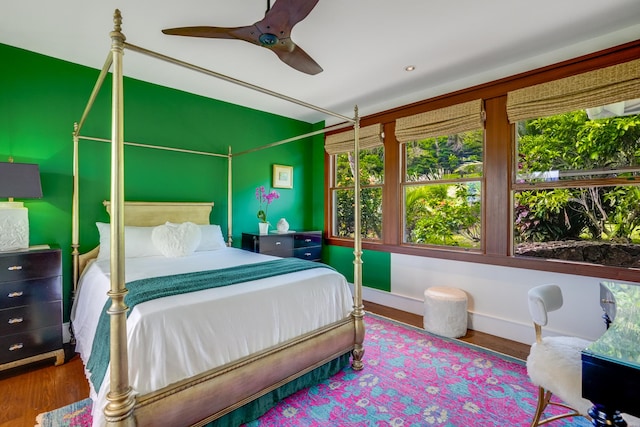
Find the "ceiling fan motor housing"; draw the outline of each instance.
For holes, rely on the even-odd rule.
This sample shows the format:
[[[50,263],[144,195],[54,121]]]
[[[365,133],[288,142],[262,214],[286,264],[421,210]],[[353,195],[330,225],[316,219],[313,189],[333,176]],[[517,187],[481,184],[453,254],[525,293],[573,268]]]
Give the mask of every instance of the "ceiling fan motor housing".
[[[278,43],[279,40],[277,36],[273,34],[269,33],[264,33],[259,36],[259,41],[262,46],[272,46]]]

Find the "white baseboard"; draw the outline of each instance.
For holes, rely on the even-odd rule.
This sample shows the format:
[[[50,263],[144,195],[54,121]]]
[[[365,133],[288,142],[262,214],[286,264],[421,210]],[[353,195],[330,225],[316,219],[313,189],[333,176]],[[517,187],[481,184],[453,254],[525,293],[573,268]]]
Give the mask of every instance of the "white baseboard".
[[[468,324],[469,329],[485,333],[526,344],[531,344],[535,339],[533,324],[524,324],[486,314],[469,311]],[[394,294],[388,292],[366,287],[363,287],[363,299],[367,301],[422,316],[424,315],[424,301],[415,298]],[[545,329],[545,335],[557,335],[554,331]],[[354,286],[350,284],[352,291]]]
[[[363,286],[363,299],[371,302],[422,316],[424,308],[423,301],[410,297],[394,294],[388,292],[366,287]],[[351,288],[353,293],[353,285],[349,284]]]

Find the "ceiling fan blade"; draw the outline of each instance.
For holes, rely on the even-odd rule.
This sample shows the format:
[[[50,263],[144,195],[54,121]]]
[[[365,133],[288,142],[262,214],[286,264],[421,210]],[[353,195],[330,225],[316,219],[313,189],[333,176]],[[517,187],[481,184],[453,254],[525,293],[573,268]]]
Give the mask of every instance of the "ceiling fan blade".
[[[249,26],[241,27],[232,29],[230,33],[233,37],[242,40],[261,46],[263,44],[260,42],[261,32],[254,25]]]
[[[306,18],[313,8],[315,7],[319,0],[276,0],[275,4],[269,9],[262,20],[255,23],[255,26],[263,33],[271,33],[275,35],[279,38],[286,38],[290,36],[291,29],[299,22]]]
[[[320,0],[277,0],[270,10],[266,13],[265,18],[270,19],[270,15],[276,15],[278,16],[285,15],[287,25],[291,27],[306,18]]]
[[[280,40],[278,44],[272,47],[271,50],[286,64],[299,71],[312,75],[318,74],[323,71],[322,67],[318,64],[301,48],[295,44],[289,37],[288,39]]]
[[[235,27],[231,28],[223,27],[197,26],[192,27],[182,27],[166,29],[162,29],[162,33],[169,35],[174,35],[196,37],[212,38],[231,39],[237,38],[232,34],[233,32],[243,28],[244,27]]]
[[[305,73],[313,75],[320,73],[324,70],[304,51],[291,40],[290,35],[292,27],[305,18],[317,4],[319,0],[276,0],[275,4],[267,11],[263,19],[250,26],[236,27],[216,27],[202,26],[171,28],[162,30],[163,34],[196,37],[230,39],[237,39],[246,41],[256,45],[270,49],[285,63],[293,68]]]

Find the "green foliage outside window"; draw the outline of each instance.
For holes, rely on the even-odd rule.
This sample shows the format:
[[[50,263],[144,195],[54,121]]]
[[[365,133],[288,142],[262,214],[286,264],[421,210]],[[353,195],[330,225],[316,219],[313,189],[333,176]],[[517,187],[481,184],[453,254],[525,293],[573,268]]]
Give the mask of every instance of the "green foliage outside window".
[[[361,233],[363,239],[380,239],[382,234],[382,185],[384,181],[384,149],[380,147],[361,151],[359,160],[361,193]],[[333,232],[334,236],[354,238],[354,217],[354,162],[353,153],[336,154],[336,170],[334,196],[334,228]]]
[[[514,192],[514,235],[516,243],[579,239],[588,240],[613,240],[640,243],[640,188],[635,180],[640,169],[640,115],[590,120],[583,110],[518,123],[518,158],[516,182],[529,181],[533,189]],[[553,179],[561,182],[554,189],[554,183],[539,184],[546,181],[534,173],[556,171]],[[630,185],[611,185],[607,179],[627,178]],[[568,186],[561,181],[580,180],[579,185]],[[535,189],[536,186],[552,187]]]
[[[480,244],[480,220],[481,216],[480,187],[480,182],[472,182],[457,184],[438,184],[406,187],[406,228],[407,232],[406,241],[419,244],[456,246],[472,248],[478,248]]]
[[[405,178],[404,193],[405,207],[404,216],[405,242],[416,244],[454,246],[468,248],[479,248],[481,241],[481,189],[483,141],[483,131],[479,129],[454,135],[426,139],[405,144]]]

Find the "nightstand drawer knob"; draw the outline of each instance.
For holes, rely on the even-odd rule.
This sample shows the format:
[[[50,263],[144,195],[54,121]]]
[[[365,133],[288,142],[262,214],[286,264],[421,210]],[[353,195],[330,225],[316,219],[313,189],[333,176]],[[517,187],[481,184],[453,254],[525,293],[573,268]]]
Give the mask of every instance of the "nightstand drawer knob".
[[[310,243],[312,240],[308,238],[307,237],[304,241],[306,242],[304,243]]]
[[[311,253],[307,252],[303,254],[305,255],[303,256],[307,257],[311,257]]]
[[[279,245],[281,245],[281,243],[282,242],[278,241],[274,244]]]
[[[11,345],[9,348],[10,351],[13,351],[22,349],[24,347],[23,343],[18,343]]]
[[[21,297],[22,296],[24,292],[22,291],[16,291],[8,294],[8,297],[11,298]]]
[[[8,270],[11,271],[15,271],[22,270],[22,266],[18,265],[16,265],[8,267]]]
[[[11,324],[21,323],[25,320],[21,317],[17,318],[12,318],[8,320],[8,323]]]

